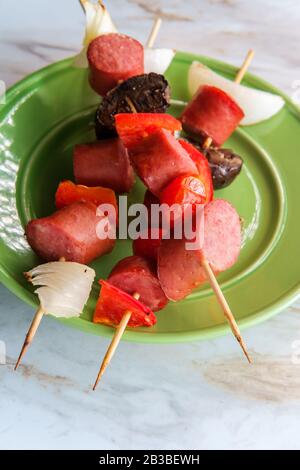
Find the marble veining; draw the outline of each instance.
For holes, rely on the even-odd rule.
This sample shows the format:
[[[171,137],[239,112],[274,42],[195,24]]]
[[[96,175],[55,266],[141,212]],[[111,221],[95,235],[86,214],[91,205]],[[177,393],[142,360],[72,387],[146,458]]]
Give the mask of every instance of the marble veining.
[[[32,309],[17,299],[4,287],[0,285],[0,341],[5,342],[7,352],[6,363],[0,366],[0,448],[26,448],[169,449],[228,449],[299,448],[300,376],[300,356],[296,353],[300,346],[300,301],[269,321],[245,331],[245,340],[257,362],[250,367],[246,364],[234,339],[229,336],[210,341],[173,345],[153,345],[122,343],[97,392],[92,392],[91,386],[108,343],[107,339],[90,336],[62,326],[50,318],[44,318],[34,343],[18,372],[13,373],[13,366],[33,313]],[[300,79],[298,46],[300,37],[300,8],[298,0],[256,0],[248,3],[243,0],[209,0],[184,2],[177,0],[112,0],[106,2],[119,29],[144,41],[151,28],[153,17],[159,14],[165,20],[156,44],[208,55],[238,65],[249,47],[256,49],[256,56],[251,67],[252,71],[292,94],[294,81]],[[27,74],[47,64],[71,55],[80,50],[84,20],[79,3],[74,0],[59,2],[25,0],[17,3],[0,0],[0,78],[9,86]]]

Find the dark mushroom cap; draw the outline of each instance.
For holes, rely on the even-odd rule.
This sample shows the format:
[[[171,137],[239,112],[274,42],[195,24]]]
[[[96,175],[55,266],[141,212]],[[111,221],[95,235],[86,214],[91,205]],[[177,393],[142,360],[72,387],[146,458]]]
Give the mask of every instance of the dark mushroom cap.
[[[131,103],[138,113],[164,113],[169,105],[170,99],[170,89],[167,81],[164,76],[154,73],[150,73],[132,77],[122,82],[116,87],[108,92],[102,101],[96,113],[95,122],[95,128],[97,139],[106,138],[110,138],[116,135],[114,115],[121,113],[128,113],[132,112]]]
[[[231,184],[236,177],[240,173],[243,163],[242,158],[231,150],[230,149],[214,148],[207,149],[205,154],[208,160],[210,167],[212,175],[214,189],[219,189],[223,188]]]

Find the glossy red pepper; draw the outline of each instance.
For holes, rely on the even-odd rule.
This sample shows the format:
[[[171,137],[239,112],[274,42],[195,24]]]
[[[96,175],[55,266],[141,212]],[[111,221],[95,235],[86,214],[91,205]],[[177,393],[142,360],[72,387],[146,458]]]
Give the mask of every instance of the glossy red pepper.
[[[55,203],[57,208],[59,209],[66,206],[78,201],[89,202],[93,202],[97,207],[101,204],[111,204],[115,208],[117,217],[118,212],[118,208],[115,193],[112,189],[100,187],[89,187],[82,185],[77,185],[71,181],[64,181],[59,184],[55,197]]]
[[[95,323],[100,323],[108,325],[117,326],[120,322],[125,312],[129,310],[132,314],[128,323],[128,327],[140,327],[145,326],[150,327],[156,323],[156,316],[149,308],[130,295],[106,281],[100,279],[101,290],[94,314],[93,321]]]
[[[208,161],[206,157],[193,145],[185,140],[181,139],[179,141],[182,147],[184,148],[196,165],[199,173],[200,178],[205,186],[206,194],[206,203],[211,201],[213,198],[213,185],[212,176]]]
[[[168,204],[170,206],[174,204],[204,204],[209,201],[207,201],[207,196],[206,192],[205,185],[199,175],[193,175],[191,176],[181,176],[176,178],[168,185],[164,189],[161,194],[160,202]]]
[[[180,131],[182,127],[181,122],[169,114],[159,113],[122,113],[115,116],[116,129],[126,148],[130,150],[132,148],[156,130],[159,129],[164,129],[171,132]]]

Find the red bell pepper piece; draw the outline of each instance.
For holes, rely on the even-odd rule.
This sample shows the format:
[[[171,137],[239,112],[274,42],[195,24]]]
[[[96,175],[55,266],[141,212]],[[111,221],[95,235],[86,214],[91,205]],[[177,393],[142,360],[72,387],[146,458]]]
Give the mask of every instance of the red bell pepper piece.
[[[164,189],[161,194],[160,202],[171,206],[175,205],[170,214],[170,221],[172,227],[179,223],[182,224],[191,217],[194,228],[196,210],[198,206],[203,206],[208,202],[204,183],[203,182],[199,175],[191,175],[189,176],[181,176],[176,178],[168,185]],[[192,207],[190,212],[190,206]]]
[[[156,316],[149,308],[130,295],[106,281],[100,279],[99,284],[102,286],[94,314],[93,321],[95,323],[101,323],[114,326],[117,326],[120,322],[125,312],[128,311],[132,312],[128,325],[130,328],[146,326],[149,327],[156,323]]]
[[[123,113],[115,115],[115,121],[116,129],[126,148],[131,149],[144,138],[158,129],[165,129],[171,132],[179,131],[182,129],[181,122],[169,114],[159,113]]]
[[[118,212],[118,208],[115,193],[112,189],[100,187],[89,187],[82,185],[77,185],[71,181],[64,181],[59,184],[55,197],[55,203],[57,208],[59,209],[66,206],[78,201],[89,202],[93,202],[97,207],[101,204],[110,204],[115,207],[117,217]]]
[[[149,228],[147,231],[147,238],[142,238],[142,235],[138,238],[133,241],[133,252],[135,255],[154,260],[157,260],[159,246],[160,246],[163,234],[163,230],[159,228]]]
[[[211,172],[207,158],[193,145],[185,140],[180,139],[179,141],[182,147],[184,148],[196,165],[199,173],[200,178],[205,186],[207,202],[210,202],[213,198],[213,184]]]
[[[196,175],[190,176],[180,176],[176,178],[168,185],[164,189],[161,194],[160,202],[168,204],[170,206],[174,204],[204,204],[209,201],[207,201],[207,196],[205,186],[200,176]]]

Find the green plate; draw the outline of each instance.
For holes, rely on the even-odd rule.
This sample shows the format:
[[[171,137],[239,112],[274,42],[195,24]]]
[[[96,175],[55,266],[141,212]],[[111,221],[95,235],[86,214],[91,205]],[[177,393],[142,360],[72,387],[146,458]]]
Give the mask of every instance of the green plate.
[[[8,91],[5,104],[0,106],[0,275],[2,282],[18,296],[32,305],[37,305],[37,299],[22,273],[40,262],[28,246],[23,234],[26,222],[32,218],[50,214],[54,209],[54,193],[60,180],[72,177],[72,147],[77,143],[93,140],[93,115],[99,98],[88,88],[86,71],[72,68],[70,58],[38,71],[17,84]],[[233,268],[219,276],[221,286],[241,327],[253,325],[280,311],[294,300],[299,293],[300,261],[299,251],[300,189],[299,181],[300,135],[299,111],[285,95],[286,104],[279,114],[260,124],[238,129],[227,143],[244,157],[245,164],[242,173],[231,186],[214,194],[219,198],[225,198],[232,202],[245,222],[244,241],[240,257]],[[230,331],[210,287],[204,286],[183,301],[171,304],[157,315],[158,321],[156,327],[127,330],[123,339],[144,342],[172,342],[214,337]],[[233,79],[236,68],[208,58],[178,52],[166,75],[172,86],[173,98],[187,100],[187,69],[193,60],[200,60],[221,74]],[[99,289],[95,281],[91,297],[80,319],[61,320],[65,324],[77,327],[86,332],[107,336],[112,334],[112,328],[93,324],[91,320]],[[105,278],[118,260],[131,254],[131,241],[118,241],[114,252],[95,261],[92,265],[97,270],[97,276]],[[257,77],[247,74],[244,81],[247,85],[284,95],[279,91]],[[130,201],[142,201],[144,189],[138,182],[130,195]],[[170,111],[177,115],[181,110],[175,108]]]

